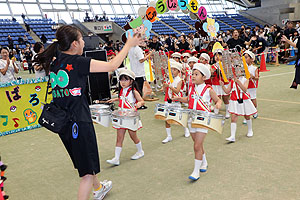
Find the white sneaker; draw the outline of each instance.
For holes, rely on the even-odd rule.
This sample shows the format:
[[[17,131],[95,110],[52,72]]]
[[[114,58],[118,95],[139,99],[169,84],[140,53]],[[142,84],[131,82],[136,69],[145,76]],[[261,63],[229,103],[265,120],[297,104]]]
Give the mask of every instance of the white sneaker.
[[[108,181],[106,180],[102,182],[99,183],[103,186],[102,187],[99,191],[94,191],[93,194],[93,199],[96,200],[100,200],[104,199],[105,195],[112,189],[112,181]]]
[[[226,112],[225,118],[228,119],[230,118],[230,113],[228,112]]]
[[[172,137],[169,137],[165,138],[162,142],[163,144],[164,142],[164,144],[172,141]]]
[[[115,158],[114,158],[110,160],[106,160],[107,163],[117,166],[121,164],[120,163],[119,159]]]
[[[244,126],[246,123],[247,125],[247,122],[245,118],[243,121]]]
[[[185,131],[184,137],[185,136],[187,139],[190,135],[190,132],[189,131]]]
[[[247,133],[247,137],[252,137],[253,135],[253,131]]]
[[[231,136],[225,139],[230,142],[235,142],[235,137],[231,137]]]
[[[194,172],[196,173],[193,172],[189,177],[189,179],[194,180],[192,181],[197,181],[200,177],[199,171],[198,173]]]
[[[200,172],[206,172],[207,170],[208,163],[207,165],[207,163],[203,163],[202,161],[202,164],[200,168]]]
[[[132,160],[136,160],[142,158],[144,155],[144,151],[140,151],[142,152],[136,152],[131,158]]]

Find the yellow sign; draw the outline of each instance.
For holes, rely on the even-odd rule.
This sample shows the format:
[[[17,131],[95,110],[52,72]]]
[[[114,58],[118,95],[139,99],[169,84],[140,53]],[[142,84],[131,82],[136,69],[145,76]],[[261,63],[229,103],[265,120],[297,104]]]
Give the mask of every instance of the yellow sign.
[[[18,132],[40,127],[38,123],[38,119],[42,111],[42,106],[45,100],[47,82],[45,82],[45,79],[29,79],[25,81],[23,80],[13,82],[15,83],[0,86],[0,136],[2,136]],[[52,98],[52,94],[48,95],[48,103]],[[51,88],[48,93],[51,93]]]

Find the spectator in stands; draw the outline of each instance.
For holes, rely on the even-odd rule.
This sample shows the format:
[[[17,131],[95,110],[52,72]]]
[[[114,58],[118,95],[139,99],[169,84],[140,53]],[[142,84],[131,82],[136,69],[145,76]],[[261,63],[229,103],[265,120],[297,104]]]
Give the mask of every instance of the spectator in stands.
[[[17,21],[16,18],[12,17],[12,21],[15,22]]]
[[[119,52],[120,50],[120,44],[119,40],[116,40],[115,46],[114,49]]]
[[[41,66],[43,65],[37,63],[33,63],[33,65],[35,72],[35,78],[45,77],[46,75],[45,69],[44,71],[45,66]],[[44,50],[44,46],[41,42],[37,42],[36,44],[35,42],[34,48],[34,52],[37,54],[34,56],[34,60],[35,59],[37,55],[42,53]]]
[[[175,48],[179,50],[183,49],[186,50],[190,50],[190,44],[186,41],[186,37],[185,35],[181,35],[180,37],[180,41],[179,43],[175,45]]]
[[[161,45],[160,41],[158,41],[158,38],[155,34],[152,38],[152,42],[150,42],[148,46],[151,50],[152,49],[156,51],[159,51],[161,49],[162,43]]]
[[[297,22],[296,25],[296,30],[300,35],[300,22]]]
[[[26,45],[31,43],[28,41],[28,38],[25,34],[23,37],[24,43]]]
[[[222,44],[224,47],[228,47],[230,49],[238,48],[236,49],[240,52],[241,51],[244,46],[245,48],[245,41],[239,38],[239,33],[237,29],[236,28],[233,32],[231,40],[230,38],[225,44],[224,41],[222,39],[218,41],[222,42]]]
[[[255,35],[258,35],[259,34],[260,26],[258,25],[256,25],[254,29]]]
[[[174,33],[173,35],[172,35],[166,39],[166,44],[169,51],[175,51],[175,43],[176,37]]]
[[[193,43],[193,45],[196,51],[200,51],[200,37],[198,33],[196,32],[194,36]]]
[[[24,43],[24,39],[20,36],[19,35],[18,40],[19,45],[23,45]]]
[[[29,34],[30,33],[30,29],[31,31],[29,24],[25,23],[24,22],[26,30]]]
[[[25,19],[25,16],[23,12],[21,16],[24,22]]]
[[[108,53],[110,50],[114,51],[113,45],[113,41],[108,41],[106,46],[104,48]]]
[[[26,47],[24,55],[25,56],[25,60],[27,61],[28,66],[29,74],[34,73],[35,73],[34,69],[32,65],[32,61],[33,55],[32,51],[28,48],[30,47]]]
[[[254,53],[258,54],[263,53],[267,46],[267,43],[265,39],[255,35],[253,35],[248,43],[247,41],[246,44],[250,46],[250,48]]]
[[[259,32],[258,37],[262,38],[266,40],[267,40],[266,33],[265,35],[265,30],[264,29],[260,29]]]
[[[89,12],[88,14],[87,10],[85,14],[87,16],[84,18],[84,22],[90,22]]]
[[[296,30],[296,29],[293,28],[293,22],[292,21],[288,21],[286,24],[287,27],[286,28],[284,31],[284,35],[289,39],[292,39],[290,38],[294,36],[293,35]]]
[[[98,21],[99,20],[99,16],[97,15],[95,15],[95,21]]]
[[[251,38],[251,29],[252,28],[248,27],[243,30],[245,31],[241,31],[241,35],[240,38],[245,41],[249,41]]]
[[[9,49],[13,49],[14,47],[14,42],[10,35],[9,34],[7,38],[8,44]]]
[[[11,60],[9,58],[9,49],[7,48],[2,48],[1,51],[1,56],[2,58],[0,60],[0,82],[6,83],[9,82],[16,80],[15,75],[15,74],[19,72],[19,70],[16,64],[15,63],[15,59]]]
[[[47,37],[43,34],[42,33],[40,40],[41,38],[41,40],[44,45],[47,41]]]

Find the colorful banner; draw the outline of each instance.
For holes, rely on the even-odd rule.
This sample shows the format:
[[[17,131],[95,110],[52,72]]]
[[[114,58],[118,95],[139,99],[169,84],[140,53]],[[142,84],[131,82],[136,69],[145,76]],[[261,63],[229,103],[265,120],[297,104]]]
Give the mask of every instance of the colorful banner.
[[[0,86],[0,136],[2,136],[22,131],[24,131],[40,127],[38,123],[38,119],[42,111],[42,107],[45,100],[47,82],[46,78],[41,78],[37,79],[31,79],[14,81],[9,83],[1,83]],[[47,101],[50,102],[53,96],[48,94]],[[48,93],[52,91],[50,88]]]

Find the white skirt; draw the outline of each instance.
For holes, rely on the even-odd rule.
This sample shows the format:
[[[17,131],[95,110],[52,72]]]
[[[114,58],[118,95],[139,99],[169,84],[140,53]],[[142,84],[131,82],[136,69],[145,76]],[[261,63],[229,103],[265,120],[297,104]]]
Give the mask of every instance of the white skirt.
[[[218,96],[226,96],[230,94],[226,94],[222,88],[222,86],[218,85],[212,85],[213,90],[215,91]],[[224,85],[227,89],[229,85],[229,84],[225,85]]]
[[[118,130],[119,129],[131,130],[132,129],[125,128],[115,125],[112,126],[113,128]],[[138,122],[138,129],[134,131],[140,130],[142,127],[142,123],[140,119]]]
[[[243,104],[242,102],[241,104],[236,101],[230,100],[229,103],[229,109],[228,109],[231,114],[233,114],[243,116],[249,116],[254,114],[257,113],[257,110],[254,105],[250,99],[246,99],[248,100],[243,100]]]
[[[251,88],[247,90],[250,95],[251,99],[256,99],[256,90],[258,89],[254,88]]]

